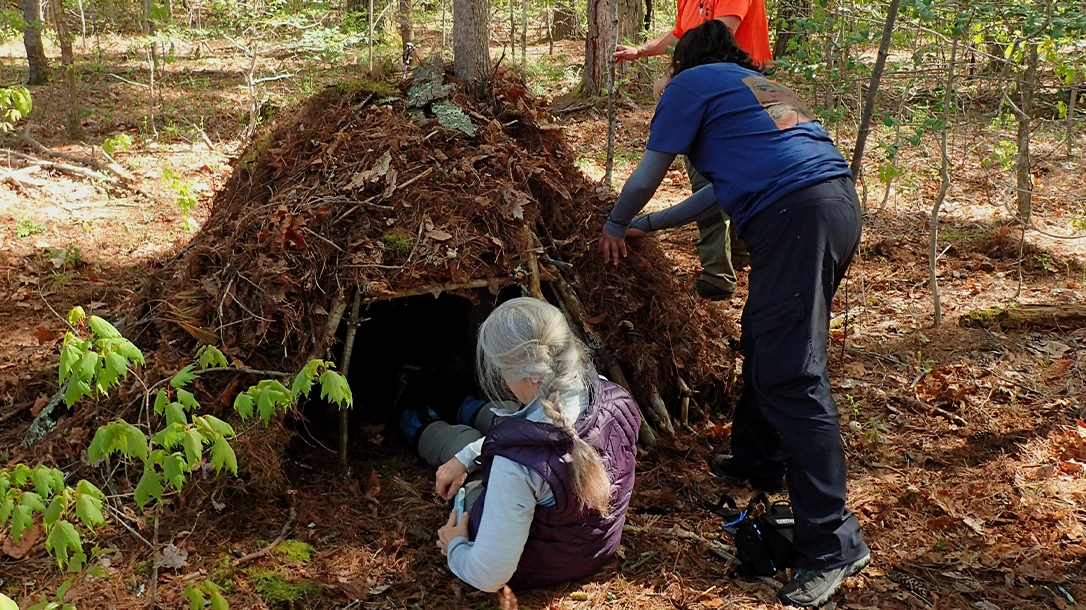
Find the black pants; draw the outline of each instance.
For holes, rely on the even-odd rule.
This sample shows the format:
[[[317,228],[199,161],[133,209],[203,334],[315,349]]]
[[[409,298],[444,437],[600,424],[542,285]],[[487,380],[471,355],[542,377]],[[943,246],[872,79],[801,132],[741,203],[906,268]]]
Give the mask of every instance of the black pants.
[[[861,213],[854,186],[848,177],[827,181],[784,197],[745,223],[742,234],[750,253],[749,294],[742,318],[743,391],[734,415],[732,449],[738,468],[756,476],[785,476],[796,520],[795,545],[800,555],[799,568],[824,569],[852,562],[869,552],[860,535],[857,517],[845,507],[846,469],[837,408],[831,396],[826,366],[831,301],[860,243]]]

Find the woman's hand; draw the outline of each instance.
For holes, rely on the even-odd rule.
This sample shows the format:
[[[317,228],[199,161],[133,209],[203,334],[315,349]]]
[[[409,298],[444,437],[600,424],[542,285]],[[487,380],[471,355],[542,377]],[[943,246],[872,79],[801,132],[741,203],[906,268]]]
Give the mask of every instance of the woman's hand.
[[[635,239],[644,237],[648,232],[632,227],[627,228],[626,238],[631,238]]]
[[[456,512],[454,509],[450,514],[449,519],[446,524],[438,530],[438,538],[437,545],[442,551],[443,555],[448,555],[448,548],[452,541],[459,537],[469,538],[469,515],[466,511],[461,518],[459,523],[456,523]]]
[[[436,474],[435,489],[438,494],[445,500],[450,500],[465,482],[468,473],[466,467],[455,457],[454,457],[439,467]]]
[[[616,61],[632,61],[638,59],[640,56],[640,48],[623,45],[617,45],[613,56]]]
[[[598,242],[598,250],[603,254],[605,263],[613,261],[613,264],[617,266],[621,258],[625,258],[628,255],[626,247],[625,240],[614,237],[605,232],[602,232]]]

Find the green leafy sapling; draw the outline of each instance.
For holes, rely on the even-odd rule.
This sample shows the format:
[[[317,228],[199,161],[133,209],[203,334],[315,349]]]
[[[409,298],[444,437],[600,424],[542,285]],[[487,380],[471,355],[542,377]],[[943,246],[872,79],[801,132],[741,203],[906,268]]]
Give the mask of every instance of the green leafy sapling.
[[[62,341],[59,363],[59,384],[63,389],[64,403],[70,408],[85,396],[105,396],[111,388],[118,386],[128,376],[130,367],[145,364],[142,352],[126,339],[108,322],[97,316],[87,316],[81,307],[75,307],[69,312],[67,320],[70,326]]]
[[[202,584],[189,586],[184,591],[184,596],[190,603],[190,610],[203,610],[207,601],[210,601],[211,610],[228,610],[229,607],[227,602],[221,593],[222,588],[210,581],[204,581]]]

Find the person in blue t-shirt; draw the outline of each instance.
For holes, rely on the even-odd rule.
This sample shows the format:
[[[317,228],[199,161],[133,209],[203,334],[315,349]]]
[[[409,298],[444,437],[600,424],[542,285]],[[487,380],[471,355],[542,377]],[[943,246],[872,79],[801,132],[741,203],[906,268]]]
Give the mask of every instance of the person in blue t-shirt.
[[[818,606],[829,600],[845,578],[868,565],[871,553],[861,537],[857,517],[845,507],[846,467],[836,406],[831,396],[826,367],[830,311],[833,297],[860,243],[861,213],[847,163],[807,107],[790,89],[766,79],[737,45],[726,25],[712,20],[686,33],[676,46],[671,67],[672,77],[657,107],[644,156],[622,190],[598,241],[605,260],[617,264],[627,254],[625,237],[679,225],[723,211],[733,219],[750,253],[749,294],[742,316],[743,390],[733,416],[732,455],[714,455],[709,468],[720,477],[748,481],[756,488],[776,492],[785,478],[796,519],[797,570],[778,596],[791,605]],[[713,184],[665,211],[634,218],[656,191],[676,155],[687,155],[695,168]]]

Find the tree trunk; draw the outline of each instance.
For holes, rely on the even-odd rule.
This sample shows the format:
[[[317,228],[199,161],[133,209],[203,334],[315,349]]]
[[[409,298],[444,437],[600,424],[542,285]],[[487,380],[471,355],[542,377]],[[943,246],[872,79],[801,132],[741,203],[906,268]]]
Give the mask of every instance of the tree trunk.
[[[408,43],[414,42],[413,41],[412,0],[398,0],[398,27],[402,43],[402,51],[406,53]]]
[[[891,0],[887,13],[883,34],[875,65],[872,74],[862,113],[858,134],[851,165],[851,170],[853,181],[858,183],[862,172],[862,159],[866,142],[870,129],[873,112],[883,70],[885,65],[898,11],[899,0]]]
[[[1066,125],[1066,152],[1068,160],[1073,159],[1075,134],[1074,129],[1074,117],[1076,110],[1076,106],[1079,95],[1079,87],[1080,75],[1076,73],[1074,79],[1075,79],[1071,89],[1069,102],[1067,106]]]
[[[356,13],[362,12],[365,8],[365,4],[364,0],[345,0],[344,5],[344,10],[345,14]]]
[[[1024,225],[1028,225],[1030,221],[1032,202],[1032,183],[1030,167],[1030,149],[1032,110],[1034,89],[1038,60],[1038,46],[1036,42],[1031,42],[1028,46],[1028,61],[1024,78],[1020,86],[1021,97],[1019,106],[1017,139],[1018,151],[1016,162],[1016,166],[1018,214],[1019,218]]]
[[[21,0],[23,18],[28,25],[22,34],[29,68],[28,85],[44,85],[49,79],[49,64],[45,53],[41,35],[42,23],[42,17],[40,0]]]
[[[775,21],[776,21],[775,43],[773,49],[773,58],[788,56],[788,47],[790,42],[797,39],[801,41],[805,36],[799,29],[798,20],[810,17],[811,6],[809,0],[781,0]]]
[[[489,2],[485,0],[453,0],[453,27],[454,71],[456,76],[467,82],[474,95],[478,97],[484,96],[488,87],[491,69],[488,44],[489,38]]]
[[[654,30],[654,7],[653,0],[645,0],[644,30],[646,32],[651,36]]]
[[[636,36],[642,27],[644,6],[641,0],[589,0],[588,11],[588,31],[586,43],[584,79],[580,93],[585,96],[597,96],[605,91],[613,48],[611,26],[611,2],[617,2],[618,24],[618,41]]]
[[[578,30],[578,19],[575,9],[574,0],[557,0],[554,9],[552,35],[555,40],[565,40],[574,38]]]
[[[66,123],[68,137],[72,139],[82,139],[84,135],[78,108],[72,39],[67,22],[67,16],[64,10],[62,0],[50,0],[50,5],[61,51],[61,63],[64,74],[65,87],[68,101]]]

